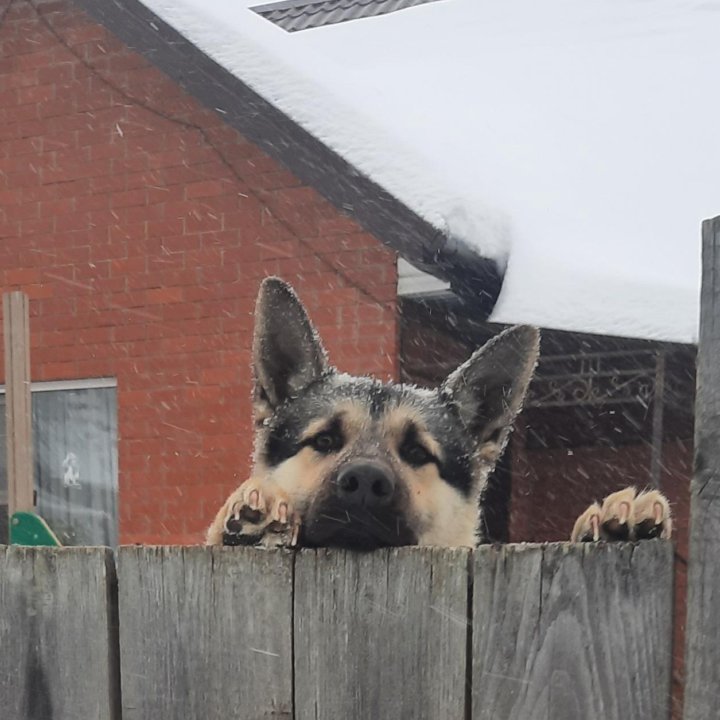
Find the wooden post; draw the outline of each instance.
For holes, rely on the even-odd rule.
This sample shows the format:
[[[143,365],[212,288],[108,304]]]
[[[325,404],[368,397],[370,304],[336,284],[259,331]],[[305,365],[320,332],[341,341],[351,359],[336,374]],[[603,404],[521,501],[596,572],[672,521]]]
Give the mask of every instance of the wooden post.
[[[10,515],[18,511],[31,511],[34,507],[33,459],[32,455],[30,353],[28,298],[22,291],[14,291],[3,295],[6,407],[7,465],[8,483],[8,511]]]
[[[685,660],[686,677],[684,720],[704,720],[717,716],[718,708],[717,692],[720,685],[720,647],[718,640],[720,629],[720,575],[717,563],[720,556],[720,216],[702,223],[703,260],[696,404],[694,475],[691,484],[691,515]]]

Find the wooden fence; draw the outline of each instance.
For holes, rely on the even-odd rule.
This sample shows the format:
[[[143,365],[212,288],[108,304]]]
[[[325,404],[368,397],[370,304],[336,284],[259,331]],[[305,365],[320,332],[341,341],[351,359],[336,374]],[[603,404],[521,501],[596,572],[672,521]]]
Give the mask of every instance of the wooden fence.
[[[117,553],[97,548],[37,549],[0,546],[0,717],[12,720],[256,720],[274,718],[307,720],[665,720],[669,717],[672,634],[673,553],[671,543],[657,540],[631,545],[513,545],[475,550],[405,549],[356,554],[333,551],[265,551],[246,548],[121,548]],[[684,720],[710,720],[720,716],[720,359],[720,217],[703,224],[703,282],[698,369],[695,472],[693,477],[685,660],[686,670]]]
[[[703,223],[702,283],[695,419],[695,448],[694,471],[691,487],[690,547],[688,569],[688,601],[686,631],[684,720],[706,720],[720,717],[720,551],[720,216]]]
[[[671,664],[673,551],[668,541],[649,541],[634,545],[513,545],[481,548],[476,551],[409,548],[358,554],[339,551],[266,551],[248,548],[121,548],[116,555],[105,549],[0,548],[0,714],[11,720],[254,720],[274,718],[305,720],[576,720],[596,717],[605,720],[656,720],[668,718]]]

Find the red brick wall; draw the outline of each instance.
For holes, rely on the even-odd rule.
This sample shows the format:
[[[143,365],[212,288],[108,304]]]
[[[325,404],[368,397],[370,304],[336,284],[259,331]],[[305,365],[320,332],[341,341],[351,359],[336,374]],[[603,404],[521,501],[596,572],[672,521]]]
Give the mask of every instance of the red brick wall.
[[[318,326],[335,363],[345,371],[397,376],[396,287],[394,256],[376,240],[178,88],[175,84],[65,1],[14,1],[0,23],[0,288],[25,290],[31,296],[32,372],[36,381],[114,376],[118,383],[121,542],[196,543],[225,494],[246,476],[251,445],[249,351],[254,298],[261,278],[274,273],[294,283]]]

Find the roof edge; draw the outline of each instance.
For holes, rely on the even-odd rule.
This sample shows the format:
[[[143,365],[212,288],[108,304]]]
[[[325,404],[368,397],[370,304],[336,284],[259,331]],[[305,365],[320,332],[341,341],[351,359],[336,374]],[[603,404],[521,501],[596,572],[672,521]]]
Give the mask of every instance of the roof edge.
[[[450,284],[454,292],[478,305],[478,311],[488,316],[495,304],[502,282],[501,270],[493,259],[483,257],[461,239],[447,235],[433,226],[371,179],[362,173],[238,78],[212,59],[138,0],[72,0],[75,4],[136,52],[141,54],[202,104],[213,111],[222,107],[221,118],[305,183],[312,186],[340,211],[353,217],[362,227],[416,266]]]

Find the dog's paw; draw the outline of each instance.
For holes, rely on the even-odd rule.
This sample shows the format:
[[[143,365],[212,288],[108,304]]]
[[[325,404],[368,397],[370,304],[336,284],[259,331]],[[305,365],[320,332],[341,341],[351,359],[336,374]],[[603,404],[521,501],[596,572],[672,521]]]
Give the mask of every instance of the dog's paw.
[[[605,498],[602,504],[594,503],[583,512],[575,523],[571,536],[571,542],[615,541],[648,539],[657,537],[670,538],[672,533],[672,521],[669,503],[661,492],[654,490],[648,490],[638,493],[634,488],[630,487],[611,494]]]
[[[232,493],[219,512],[209,530],[207,540],[207,545],[224,545],[229,546],[248,545],[266,547],[294,547],[297,543],[299,531],[299,521],[286,494],[269,484],[248,480]]]

